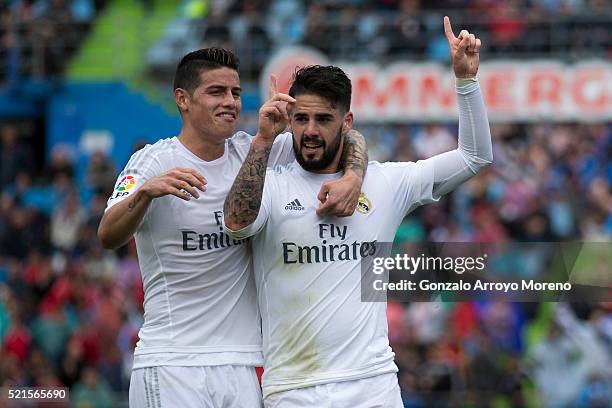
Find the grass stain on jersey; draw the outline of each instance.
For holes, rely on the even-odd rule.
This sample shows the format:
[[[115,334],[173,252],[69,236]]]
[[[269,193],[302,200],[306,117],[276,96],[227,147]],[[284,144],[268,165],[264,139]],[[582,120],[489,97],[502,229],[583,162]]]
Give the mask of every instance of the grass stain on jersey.
[[[297,378],[303,378],[310,377],[321,368],[321,363],[319,359],[319,352],[316,343],[316,337],[306,327],[295,327],[295,324],[291,324],[282,335],[282,342],[283,354],[289,356],[284,362],[283,367],[292,369],[290,375]],[[287,309],[292,311],[297,310],[304,310],[306,305],[311,305],[312,300],[310,295],[305,294],[287,302]]]
[[[294,331],[293,334],[289,334],[286,338],[285,344],[287,345],[287,349],[292,351],[291,357],[286,360],[287,367],[293,367],[294,369],[292,375],[298,378],[303,377],[310,377],[322,367],[319,361],[319,354],[313,338],[306,341],[302,340],[307,336],[298,331]]]

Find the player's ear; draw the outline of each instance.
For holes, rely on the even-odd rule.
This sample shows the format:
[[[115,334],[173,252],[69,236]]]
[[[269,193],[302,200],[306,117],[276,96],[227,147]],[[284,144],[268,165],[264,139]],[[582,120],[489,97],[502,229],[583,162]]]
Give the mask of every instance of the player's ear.
[[[344,115],[343,126],[343,133],[347,133],[348,131],[352,129],[353,123],[353,113],[349,111]]]
[[[184,89],[180,88],[175,88],[174,93],[175,102],[181,112],[187,112],[189,108],[189,96],[188,92]]]

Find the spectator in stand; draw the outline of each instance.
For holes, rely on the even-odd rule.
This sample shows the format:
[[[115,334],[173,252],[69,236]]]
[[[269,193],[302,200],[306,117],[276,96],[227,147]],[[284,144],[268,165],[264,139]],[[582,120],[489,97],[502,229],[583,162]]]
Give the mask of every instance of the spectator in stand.
[[[116,169],[114,165],[105,154],[103,151],[96,151],[91,157],[87,170],[87,179],[89,186],[93,189],[95,193],[107,196],[110,195],[109,185],[111,189],[115,181]]]
[[[75,406],[85,406],[93,408],[105,408],[115,406],[115,404],[111,389],[103,377],[99,375],[95,367],[88,366],[84,370],[80,380],[74,387],[71,396],[71,400]]]
[[[63,384],[68,387],[73,387],[80,378],[85,365],[83,346],[79,338],[75,336],[71,336],[66,346],[59,368],[59,377]]]
[[[13,182],[21,169],[31,169],[32,163],[32,155],[30,150],[24,145],[19,142],[19,132],[17,126],[10,124],[2,124],[0,127],[0,191]]]
[[[583,372],[579,348],[571,340],[558,324],[554,322],[550,325],[546,338],[536,345],[533,356],[534,379],[542,400],[553,406],[571,406],[575,404],[582,386]]]
[[[50,161],[46,170],[45,169],[45,174],[48,178],[48,180],[54,182],[58,177],[62,176],[71,182],[74,178],[74,163],[70,152],[66,146],[59,145],[52,148]]]
[[[51,220],[51,242],[57,248],[66,251],[72,251],[75,247],[79,238],[79,234],[85,223],[87,216],[84,209],[81,205],[76,191],[72,191],[64,198],[64,202],[54,210]]]
[[[433,124],[428,124],[424,126],[422,131],[417,133],[413,144],[418,158],[421,159],[433,156],[456,148],[456,138],[451,134],[447,128]]]

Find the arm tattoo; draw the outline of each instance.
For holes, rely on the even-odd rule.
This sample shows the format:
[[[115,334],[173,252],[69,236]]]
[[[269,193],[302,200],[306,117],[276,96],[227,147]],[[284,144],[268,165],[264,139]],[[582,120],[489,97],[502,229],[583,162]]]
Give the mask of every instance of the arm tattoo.
[[[133,199],[128,205],[128,211],[131,212],[132,212],[138,203],[142,198],[142,196],[138,196],[138,195],[133,198]]]
[[[363,178],[365,177],[368,163],[368,156],[366,142],[362,134],[355,130],[350,130],[347,134],[344,141],[344,147],[342,155],[343,171],[352,170],[354,171]]]
[[[253,223],[257,217],[260,209],[266,172],[266,169],[271,147],[262,148],[251,145],[249,152],[226,198],[224,205],[224,214],[226,222],[230,228],[235,230],[243,228]]]

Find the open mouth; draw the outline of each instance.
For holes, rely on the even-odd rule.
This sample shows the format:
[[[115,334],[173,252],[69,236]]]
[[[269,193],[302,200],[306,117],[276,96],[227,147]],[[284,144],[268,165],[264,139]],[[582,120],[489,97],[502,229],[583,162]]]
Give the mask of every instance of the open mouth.
[[[235,121],[236,119],[236,114],[231,112],[222,112],[216,115],[216,116],[226,121],[231,122]]]
[[[308,143],[303,143],[302,146],[302,152],[306,155],[312,155],[316,154],[318,150],[324,148],[323,144],[314,142],[310,142]]]
[[[317,149],[322,147],[325,145],[321,142],[323,141],[314,141],[308,140],[310,141],[304,141],[302,142],[302,146],[303,148],[312,149]]]

